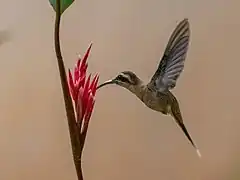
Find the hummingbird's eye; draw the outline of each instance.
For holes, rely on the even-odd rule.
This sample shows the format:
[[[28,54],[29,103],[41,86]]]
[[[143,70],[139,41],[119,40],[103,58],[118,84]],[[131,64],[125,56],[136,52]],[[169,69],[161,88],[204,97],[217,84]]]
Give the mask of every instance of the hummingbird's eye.
[[[125,77],[121,75],[118,75],[116,79],[122,82],[131,83],[128,78]]]

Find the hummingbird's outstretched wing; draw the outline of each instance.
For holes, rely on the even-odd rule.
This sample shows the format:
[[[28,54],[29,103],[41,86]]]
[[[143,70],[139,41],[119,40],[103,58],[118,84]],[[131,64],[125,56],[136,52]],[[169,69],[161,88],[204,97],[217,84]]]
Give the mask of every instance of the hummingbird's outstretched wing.
[[[164,52],[164,54],[155,73],[152,78],[150,82],[150,85],[154,86],[154,88],[160,91],[164,91],[168,89],[172,89],[176,86],[176,82],[182,71],[183,71],[184,65],[185,60],[188,48],[190,36],[190,29],[188,19],[185,18],[179,23],[173,32],[171,36]]]

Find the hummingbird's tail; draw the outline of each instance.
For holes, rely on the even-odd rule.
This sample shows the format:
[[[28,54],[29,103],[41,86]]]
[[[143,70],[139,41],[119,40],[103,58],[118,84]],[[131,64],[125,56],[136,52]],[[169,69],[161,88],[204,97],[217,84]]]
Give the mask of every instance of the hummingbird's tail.
[[[201,154],[198,148],[195,144],[187,130],[184,124],[180,122],[175,118],[177,117],[174,117],[180,127],[184,133],[187,137],[188,139],[196,150],[197,153],[200,158],[201,156]]]
[[[187,129],[184,124],[183,121],[179,106],[177,101],[175,97],[174,98],[174,103],[172,103],[171,111],[171,115],[173,116],[175,120],[182,130],[188,139],[196,150],[199,157],[201,157],[201,154],[198,148],[192,139],[190,135],[187,130]]]

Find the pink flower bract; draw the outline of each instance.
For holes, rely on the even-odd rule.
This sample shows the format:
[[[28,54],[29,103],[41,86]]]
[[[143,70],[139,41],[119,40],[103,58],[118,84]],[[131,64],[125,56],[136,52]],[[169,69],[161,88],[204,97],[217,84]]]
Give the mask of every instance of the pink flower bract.
[[[79,58],[72,74],[70,70],[69,71],[69,87],[72,98],[75,104],[75,106],[77,114],[77,121],[83,122],[82,121],[84,118],[84,121],[88,122],[91,116],[95,101],[95,97],[96,93],[97,85],[99,79],[99,75],[95,75],[91,81],[91,73],[87,78],[86,71],[87,73],[87,68],[88,66],[87,61],[92,45],[91,43],[83,58]]]

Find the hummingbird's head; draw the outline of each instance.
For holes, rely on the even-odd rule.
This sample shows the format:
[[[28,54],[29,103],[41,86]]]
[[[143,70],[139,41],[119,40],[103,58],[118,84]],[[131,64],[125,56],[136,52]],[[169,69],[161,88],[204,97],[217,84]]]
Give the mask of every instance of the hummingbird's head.
[[[141,85],[142,83],[142,81],[135,75],[136,74],[130,71],[124,71],[120,73],[119,72],[118,76],[117,76],[113,79],[105,82],[97,87],[98,88],[102,87],[109,84],[116,84],[125,88],[136,94],[136,92]]]

